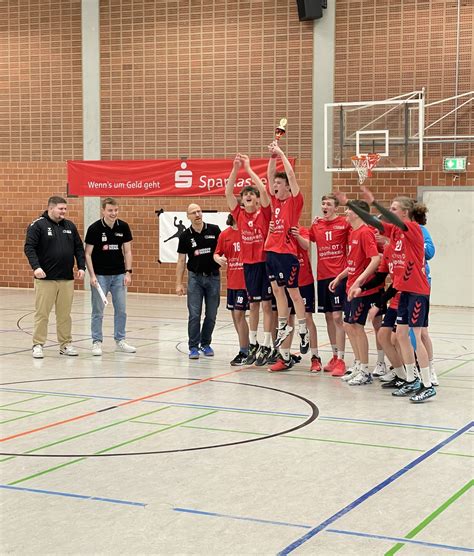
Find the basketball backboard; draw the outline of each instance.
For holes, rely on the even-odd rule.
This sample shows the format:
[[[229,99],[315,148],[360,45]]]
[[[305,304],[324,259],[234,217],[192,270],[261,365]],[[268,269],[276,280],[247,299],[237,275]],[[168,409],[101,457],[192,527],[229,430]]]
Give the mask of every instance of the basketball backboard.
[[[412,171],[421,170],[423,166],[424,94],[420,91],[407,96],[378,101],[329,103],[325,105],[325,171],[344,172],[354,171],[351,156],[376,152],[382,157],[373,171]]]

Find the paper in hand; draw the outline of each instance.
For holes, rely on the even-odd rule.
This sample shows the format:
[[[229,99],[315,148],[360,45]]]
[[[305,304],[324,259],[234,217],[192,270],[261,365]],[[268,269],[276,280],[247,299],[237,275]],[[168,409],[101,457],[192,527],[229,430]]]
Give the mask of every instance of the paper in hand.
[[[105,295],[103,290],[98,282],[97,283],[96,288],[104,304],[104,306],[109,304],[106,296]]]

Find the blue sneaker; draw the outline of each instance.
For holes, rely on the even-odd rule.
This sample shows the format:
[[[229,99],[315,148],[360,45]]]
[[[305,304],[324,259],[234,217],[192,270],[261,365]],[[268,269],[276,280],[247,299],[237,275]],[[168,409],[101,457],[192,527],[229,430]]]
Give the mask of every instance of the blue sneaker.
[[[189,359],[199,359],[200,355],[199,354],[199,350],[196,348],[191,348],[189,352]]]
[[[208,346],[201,346],[200,350],[206,357],[210,357],[214,356],[214,352],[210,345],[206,345]]]
[[[415,379],[415,380],[411,382],[407,382],[397,390],[393,391],[391,396],[401,397],[405,397],[413,395],[417,393],[421,386],[421,383],[419,379]]]

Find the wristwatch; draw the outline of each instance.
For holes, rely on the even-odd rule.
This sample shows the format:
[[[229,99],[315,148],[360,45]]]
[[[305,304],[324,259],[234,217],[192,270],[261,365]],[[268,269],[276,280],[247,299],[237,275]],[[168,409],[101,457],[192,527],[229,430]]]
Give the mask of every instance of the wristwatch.
[[[126,273],[132,274],[133,272],[133,270],[131,269],[126,269],[125,272]]]

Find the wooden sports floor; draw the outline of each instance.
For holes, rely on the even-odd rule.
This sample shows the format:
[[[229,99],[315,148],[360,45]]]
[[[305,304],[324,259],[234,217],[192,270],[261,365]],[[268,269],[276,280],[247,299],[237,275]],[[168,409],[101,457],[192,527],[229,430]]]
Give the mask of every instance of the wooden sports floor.
[[[474,551],[473,516],[473,310],[432,307],[430,325],[440,386],[436,397],[421,405],[393,397],[376,382],[354,388],[324,373],[309,374],[309,355],[289,372],[277,374],[255,367],[232,368],[228,363],[237,352],[236,336],[228,313],[222,305],[213,341],[216,357],[187,360],[187,301],[175,297],[128,294],[127,340],[139,349],[132,355],[114,352],[112,306],[106,308],[104,356],[91,355],[89,293],[76,292],[73,308],[73,332],[79,357],[60,357],[55,337],[53,314],[44,360],[31,359],[34,295],[30,290],[0,289],[1,441],[1,546],[3,554],[28,555],[210,555],[285,554],[332,555],[455,554]],[[323,318],[316,316],[323,362],[331,358]],[[374,337],[371,333],[371,363],[375,364]]]

